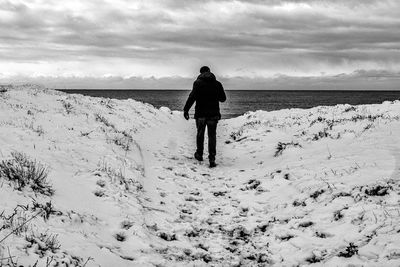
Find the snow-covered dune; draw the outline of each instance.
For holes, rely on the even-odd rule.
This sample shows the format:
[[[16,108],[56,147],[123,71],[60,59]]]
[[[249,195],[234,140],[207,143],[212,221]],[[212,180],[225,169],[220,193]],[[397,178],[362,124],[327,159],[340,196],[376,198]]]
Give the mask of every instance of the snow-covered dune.
[[[258,111],[220,122],[218,127],[217,168],[209,169],[207,163],[197,163],[192,156],[195,144],[195,121],[185,121],[180,112],[172,112],[166,108],[156,109],[150,105],[131,100],[114,100],[67,94],[30,85],[2,87],[0,94],[0,265],[21,266],[298,266],[306,265],[325,266],[400,266],[400,136],[400,101],[388,102],[377,105],[318,107],[310,109],[293,109],[270,112]]]

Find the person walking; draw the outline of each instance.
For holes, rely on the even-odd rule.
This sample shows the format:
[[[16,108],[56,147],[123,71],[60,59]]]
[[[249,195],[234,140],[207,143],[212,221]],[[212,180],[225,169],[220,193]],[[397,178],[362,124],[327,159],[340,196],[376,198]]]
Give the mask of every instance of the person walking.
[[[216,134],[217,124],[221,117],[219,103],[226,101],[226,95],[222,85],[216,78],[207,65],[200,68],[200,74],[194,82],[192,91],[189,95],[184,108],[184,118],[189,121],[189,110],[196,101],[195,109],[195,113],[194,117],[196,121],[197,133],[196,140],[197,148],[194,157],[199,161],[203,161],[204,139],[205,130],[207,126],[209,162],[211,168],[216,166],[215,158],[216,156]]]

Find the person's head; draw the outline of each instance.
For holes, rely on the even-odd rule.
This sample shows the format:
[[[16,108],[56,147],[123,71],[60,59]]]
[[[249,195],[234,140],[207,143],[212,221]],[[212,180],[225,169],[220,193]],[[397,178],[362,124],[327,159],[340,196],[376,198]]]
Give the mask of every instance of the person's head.
[[[210,68],[208,66],[204,66],[200,68],[200,72],[201,74],[206,72],[210,72]]]

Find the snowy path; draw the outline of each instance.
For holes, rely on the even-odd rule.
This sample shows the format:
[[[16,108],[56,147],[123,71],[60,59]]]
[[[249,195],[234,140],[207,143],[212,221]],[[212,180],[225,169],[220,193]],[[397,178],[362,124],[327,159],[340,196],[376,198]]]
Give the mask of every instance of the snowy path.
[[[223,262],[228,265],[239,263],[238,248],[248,242],[249,237],[243,225],[248,224],[248,207],[240,205],[242,201],[232,189],[236,187],[241,175],[244,170],[236,168],[235,157],[229,157],[234,151],[219,152],[218,168],[210,169],[206,160],[200,163],[193,159],[195,140],[195,127],[193,122],[179,121],[165,126],[168,131],[161,129],[153,129],[145,133],[145,137],[141,143],[148,148],[144,154],[146,179],[144,188],[151,195],[148,206],[157,207],[146,215],[147,225],[154,230],[155,234],[166,240],[160,244],[158,251],[165,254],[165,258],[175,261],[190,261],[194,264],[205,264],[212,260],[214,264]],[[222,122],[218,130],[219,151],[223,147],[224,137],[224,127]],[[268,257],[261,255],[252,255],[262,262],[266,261]],[[258,244],[257,249],[261,249],[269,244]],[[260,224],[260,233],[266,230]],[[250,258],[251,249],[248,247]]]
[[[155,248],[158,253],[162,254],[169,264],[175,265],[181,262],[183,266],[189,262],[195,266],[212,265],[232,266],[243,264],[264,266],[271,263],[267,230],[271,221],[280,221],[273,216],[267,216],[270,208],[276,211],[283,204],[277,195],[294,193],[296,190],[287,183],[281,183],[281,179],[270,184],[275,193],[270,195],[268,190],[261,186],[260,178],[265,179],[266,176],[283,177],[281,170],[271,169],[267,166],[262,166],[260,159],[267,158],[275,168],[281,164],[255,142],[249,145],[228,145],[224,143],[229,137],[225,121],[221,121],[218,128],[217,157],[218,168],[210,169],[207,160],[198,163],[193,157],[195,146],[195,126],[193,121],[178,120],[159,128],[151,129],[145,132],[141,141],[144,156],[146,180],[144,186],[148,200],[146,207],[151,207],[145,216],[146,224],[151,231],[162,240]],[[273,146],[277,143],[273,139],[262,144]],[[268,208],[268,202],[274,205]]]

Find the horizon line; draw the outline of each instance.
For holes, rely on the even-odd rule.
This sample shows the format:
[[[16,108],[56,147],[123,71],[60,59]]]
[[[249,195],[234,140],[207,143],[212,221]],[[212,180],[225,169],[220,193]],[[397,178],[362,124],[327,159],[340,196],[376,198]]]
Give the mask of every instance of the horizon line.
[[[380,92],[382,91],[393,92],[400,91],[400,87],[399,89],[223,89],[226,91],[339,91],[337,92],[360,91]],[[47,89],[59,90],[57,91],[70,90],[107,90],[112,91],[110,90],[129,91],[134,91],[132,90],[139,91],[190,91],[193,89],[184,89],[162,88],[164,89],[155,88],[151,89],[147,88],[49,88]]]

